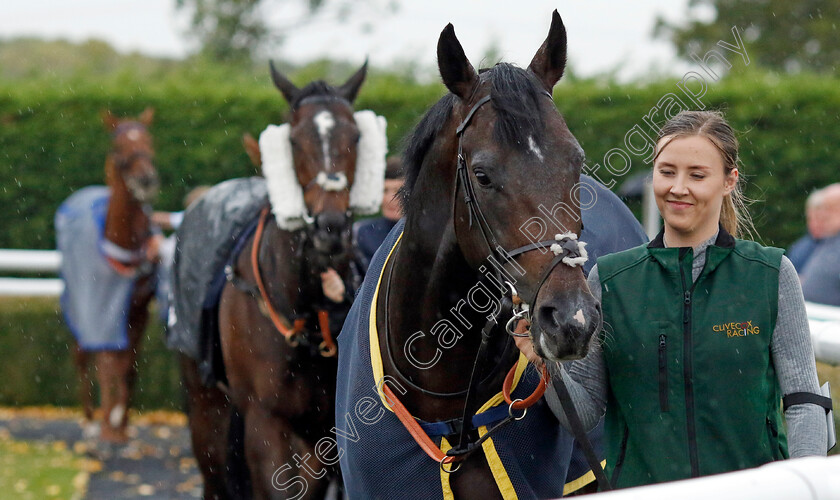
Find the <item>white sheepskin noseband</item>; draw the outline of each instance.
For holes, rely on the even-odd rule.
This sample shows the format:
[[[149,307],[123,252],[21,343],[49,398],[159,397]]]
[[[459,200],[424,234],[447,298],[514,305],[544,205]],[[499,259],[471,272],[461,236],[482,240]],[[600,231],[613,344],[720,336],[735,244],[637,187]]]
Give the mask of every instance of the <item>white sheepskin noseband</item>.
[[[270,125],[261,133],[259,141],[263,174],[267,181],[268,193],[273,213],[279,227],[285,230],[295,230],[304,226],[308,213],[303,196],[303,190],[298,181],[294,168],[291,145],[289,139],[290,125]],[[358,143],[354,185],[350,188],[350,208],[356,215],[367,215],[377,213],[380,209],[384,186],[385,158],[387,152],[386,119],[369,110],[354,112],[354,118],[360,133],[360,139]],[[314,181],[326,191],[338,191],[347,188],[347,179],[343,173],[320,172]]]

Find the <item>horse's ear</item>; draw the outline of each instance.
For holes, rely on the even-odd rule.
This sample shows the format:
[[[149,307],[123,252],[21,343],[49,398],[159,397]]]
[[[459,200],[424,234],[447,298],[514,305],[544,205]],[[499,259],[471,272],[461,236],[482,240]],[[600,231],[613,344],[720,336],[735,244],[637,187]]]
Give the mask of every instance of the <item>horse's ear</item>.
[[[261,167],[262,164],[261,159],[261,154],[258,141],[252,136],[248,133],[244,133],[242,139],[243,145],[245,149],[247,154],[252,162],[256,167]]]
[[[119,119],[112,114],[110,110],[101,110],[100,115],[107,131],[112,132],[116,129],[119,124]]]
[[[152,123],[154,117],[155,111],[153,107],[148,107],[138,116],[138,121],[144,125],[144,126],[149,127]]]
[[[274,66],[273,61],[269,60],[271,76],[274,84],[280,91],[290,106],[300,90],[281,73]]]
[[[454,28],[451,23],[445,27],[440,36],[437,47],[437,54],[439,70],[444,84],[451,92],[463,100],[469,99],[478,81],[478,75],[466,56],[464,51],[454,32]]]
[[[341,96],[351,103],[353,103],[363,82],[365,80],[368,62],[366,59],[362,67],[341,86],[337,90],[340,96]]]
[[[555,10],[552,16],[552,21],[547,38],[539,49],[530,63],[529,68],[537,77],[548,92],[552,91],[554,86],[562,76],[566,65],[567,51],[567,42],[566,31],[559,13]]]

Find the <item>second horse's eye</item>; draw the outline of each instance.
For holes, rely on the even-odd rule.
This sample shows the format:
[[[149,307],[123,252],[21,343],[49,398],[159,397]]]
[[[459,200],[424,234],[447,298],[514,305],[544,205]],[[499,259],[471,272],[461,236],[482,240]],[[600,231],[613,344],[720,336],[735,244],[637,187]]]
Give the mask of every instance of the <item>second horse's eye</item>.
[[[484,187],[487,187],[491,185],[491,181],[489,177],[485,173],[481,168],[474,170],[474,174],[479,184]]]

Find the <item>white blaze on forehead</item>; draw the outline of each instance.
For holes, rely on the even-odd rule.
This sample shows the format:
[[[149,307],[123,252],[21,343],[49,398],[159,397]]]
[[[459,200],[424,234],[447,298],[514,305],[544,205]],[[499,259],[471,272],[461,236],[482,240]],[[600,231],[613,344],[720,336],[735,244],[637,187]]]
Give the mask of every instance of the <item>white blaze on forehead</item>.
[[[537,145],[532,136],[528,136],[528,144],[529,148],[537,157],[541,162],[544,161],[544,157],[540,149]]]
[[[133,130],[129,130],[126,134],[127,138],[132,141],[136,141],[140,139],[141,135],[140,131],[136,129],[131,129]]]
[[[581,326],[585,326],[586,324],[586,320],[584,315],[581,309],[579,309],[573,317],[577,322],[581,324]]]
[[[331,112],[324,110],[315,115],[314,119],[319,135],[321,142],[325,170],[328,171],[331,169],[331,161],[329,153],[329,140],[331,131],[335,125],[335,120]]]

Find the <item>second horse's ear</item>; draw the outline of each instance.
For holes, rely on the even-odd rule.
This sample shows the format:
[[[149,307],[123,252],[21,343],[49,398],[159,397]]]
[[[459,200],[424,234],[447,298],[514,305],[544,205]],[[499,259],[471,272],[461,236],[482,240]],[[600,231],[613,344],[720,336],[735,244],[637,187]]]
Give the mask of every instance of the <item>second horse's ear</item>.
[[[366,59],[361,68],[340,87],[337,89],[339,94],[349,102],[353,103],[361,86],[365,80],[368,62]]]
[[[110,110],[103,110],[99,112],[106,129],[109,133],[114,131],[117,127],[119,123],[119,119],[112,114]]]
[[[138,116],[138,121],[144,125],[144,126],[149,127],[152,123],[154,116],[155,112],[154,108],[148,107]]]
[[[444,84],[450,91],[464,101],[471,96],[478,81],[478,76],[473,67],[467,58],[463,49],[455,34],[453,24],[448,24],[441,33],[437,47],[437,54],[439,70]]]
[[[529,68],[537,77],[550,94],[555,84],[559,81],[563,74],[566,65],[567,51],[567,42],[566,31],[559,13],[555,10],[552,16],[552,21],[547,38],[539,49],[530,63]]]
[[[291,106],[299,91],[299,89],[281,73],[276,69],[271,59],[269,62],[271,75],[274,85],[282,94],[287,102]]]

